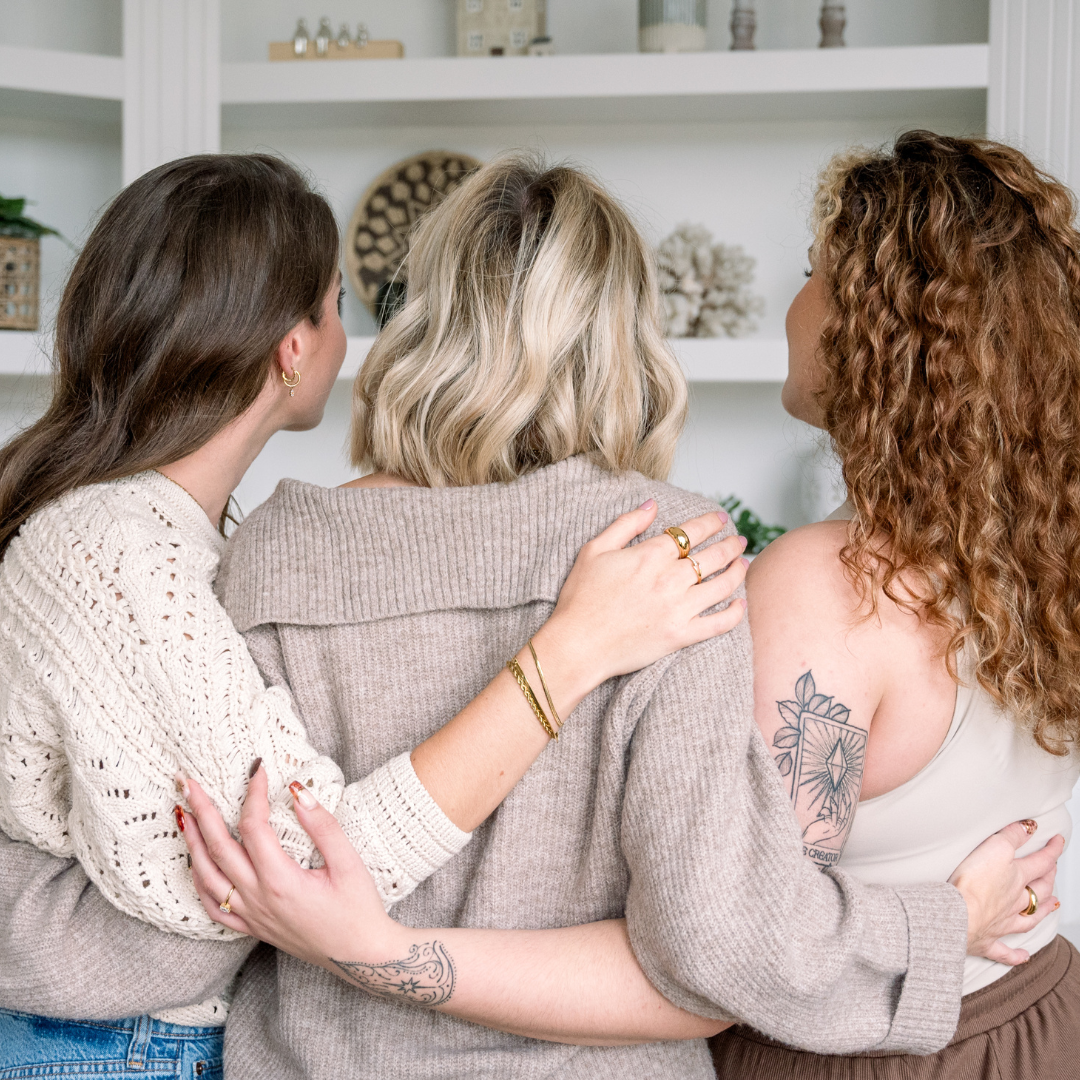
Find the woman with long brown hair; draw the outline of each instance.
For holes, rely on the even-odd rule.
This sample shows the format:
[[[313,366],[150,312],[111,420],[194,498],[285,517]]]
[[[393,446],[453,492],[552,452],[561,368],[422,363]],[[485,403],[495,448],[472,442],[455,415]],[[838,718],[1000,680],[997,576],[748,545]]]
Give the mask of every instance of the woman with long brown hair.
[[[192,157],[160,167],[131,184],[106,210],[76,262],[58,310],[54,396],[44,416],[0,451],[0,829],[38,850],[20,853],[4,840],[4,1003],[0,1016],[0,1076],[97,1070],[126,1076],[169,1068],[182,1077],[219,1075],[221,1035],[232,979],[252,944],[209,920],[191,883],[174,776],[196,778],[233,826],[251,769],[269,780],[274,833],[296,861],[308,864],[316,850],[293,814],[294,799],[316,797],[332,810],[375,877],[382,905],[397,903],[470,840],[456,821],[483,820],[548,742],[509,672],[498,674],[471,705],[428,687],[449,724],[346,782],[336,762],[313,746],[287,692],[264,683],[243,641],[213,593],[230,493],[273,432],[317,425],[345,354],[336,223],[329,207],[294,168],[270,156]],[[537,660],[572,705],[606,679],[727,630],[742,617],[743,605],[697,617],[733,594],[745,571],[733,536],[699,553],[703,574],[728,569],[703,586],[670,565],[668,537],[620,550],[656,516],[648,499],[586,545],[554,611],[526,650],[521,640],[497,642],[535,679]],[[78,860],[84,877],[54,887],[39,853]],[[694,546],[720,531],[724,518],[704,511],[681,526]],[[96,915],[108,931],[88,929],[86,910],[94,886],[119,911]],[[53,978],[19,980],[29,953],[53,965]],[[293,534],[276,538],[293,566],[309,556]],[[396,539],[405,548],[421,539],[403,530]],[[680,1031],[681,1014],[670,1007],[666,1022]],[[344,668],[327,677],[347,684],[354,675]],[[231,890],[217,900],[229,912]]]
[[[808,858],[866,881],[892,885],[946,875],[974,837],[1023,815],[1040,826],[1027,850],[1072,827],[1065,805],[1080,774],[1080,239],[1071,193],[1007,145],[912,131],[886,150],[842,154],[824,172],[816,200],[812,275],[789,312],[790,369],[783,396],[788,412],[827,431],[843,467],[850,500],[831,520],[791,532],[754,562],[750,583],[757,719],[795,804]],[[732,1029],[716,1041],[718,1072],[733,1077],[1019,1080],[1075,1075],[1080,1055],[1080,955],[1057,931],[1058,912],[1006,943],[1032,955],[1022,968],[968,956],[958,1030],[947,1048],[930,1057],[819,1058],[782,1047],[747,1029]],[[1048,899],[1035,892],[1024,910],[1034,911]]]
[[[399,924],[383,917],[368,878],[334,820],[309,799],[296,812],[317,837],[328,865],[310,872],[287,860],[266,824],[265,773],[254,774],[242,818],[243,847],[233,840],[195,782],[188,786],[193,866],[208,913],[225,927],[258,935],[294,955],[261,951],[241,977],[226,1038],[227,1069],[236,1077],[351,1075],[405,1077],[710,1077],[713,1069],[703,1037],[739,1017],[802,1046],[843,1052],[873,1048],[927,1052],[944,1046],[955,1025],[965,950],[1020,962],[1027,954],[995,944],[999,933],[1033,926],[1051,909],[1052,868],[1061,840],[1025,860],[1013,857],[1024,828],[1014,823],[946,881],[981,835],[943,872],[887,889],[821,873],[802,857],[795,817],[754,721],[749,634],[743,626],[594,691],[575,710],[546,668],[519,681],[542,723],[564,722],[559,739],[487,821],[457,821],[479,832],[467,855],[445,866],[402,903]],[[407,300],[366,359],[354,387],[353,463],[374,471],[340,490],[287,481],[237,532],[220,592],[270,681],[288,684],[317,738],[343,747],[345,769],[356,774],[437,727],[440,696],[417,692],[407,673],[422,671],[451,700],[467,699],[504,660],[493,627],[524,637],[547,616],[574,550],[596,522],[651,495],[667,521],[707,510],[706,500],[665,483],[684,415],[682,374],[662,334],[661,306],[649,249],[619,202],[583,171],[510,154],[483,167],[417,227],[409,257]],[[673,573],[698,576],[676,539],[661,535]],[[678,1043],[657,1026],[675,1004],[686,1010]],[[296,566],[277,542],[282,534],[299,537],[309,559]],[[975,884],[994,866],[1005,875],[993,901]],[[1046,903],[1036,916],[1020,917],[1028,883]],[[339,718],[372,715],[360,739]],[[403,559],[397,537],[424,533]],[[216,902],[232,888],[236,899],[224,915]],[[348,685],[329,678],[338,669],[357,672]]]

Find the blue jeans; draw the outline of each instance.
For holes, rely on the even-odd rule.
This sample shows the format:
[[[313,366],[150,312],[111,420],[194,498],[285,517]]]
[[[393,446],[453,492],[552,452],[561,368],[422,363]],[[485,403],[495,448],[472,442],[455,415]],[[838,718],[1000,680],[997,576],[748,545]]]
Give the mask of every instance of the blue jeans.
[[[166,1080],[222,1080],[223,1027],[192,1027],[169,1024],[143,1016],[116,1021],[73,1021],[53,1019],[0,1009],[0,1080],[48,1077],[106,1077],[112,1080]]]

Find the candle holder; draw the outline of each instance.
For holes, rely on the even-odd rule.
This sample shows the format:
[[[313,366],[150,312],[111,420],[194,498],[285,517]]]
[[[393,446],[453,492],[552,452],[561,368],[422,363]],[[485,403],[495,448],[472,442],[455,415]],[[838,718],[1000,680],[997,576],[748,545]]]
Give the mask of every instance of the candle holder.
[[[844,4],[831,3],[826,0],[822,5],[819,22],[822,36],[819,47],[824,48],[845,47],[844,32],[846,24],[846,12]]]
[[[731,50],[755,50],[754,36],[756,31],[756,14],[753,4],[750,0],[735,0],[731,16],[730,27],[732,37]]]

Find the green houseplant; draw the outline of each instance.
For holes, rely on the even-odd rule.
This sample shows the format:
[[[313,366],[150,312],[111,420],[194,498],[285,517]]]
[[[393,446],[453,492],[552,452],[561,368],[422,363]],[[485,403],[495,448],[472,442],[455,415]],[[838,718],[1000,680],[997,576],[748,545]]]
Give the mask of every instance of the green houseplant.
[[[728,512],[739,534],[747,539],[746,555],[755,555],[761,552],[767,544],[784,533],[786,529],[777,525],[766,525],[733,494],[719,501],[720,505]]]

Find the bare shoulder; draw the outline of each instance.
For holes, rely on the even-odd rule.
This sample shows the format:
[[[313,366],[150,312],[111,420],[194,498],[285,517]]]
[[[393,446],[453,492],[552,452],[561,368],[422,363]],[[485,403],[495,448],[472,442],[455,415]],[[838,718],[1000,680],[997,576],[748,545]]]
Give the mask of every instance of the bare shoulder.
[[[848,524],[843,521],[824,521],[790,531],[771,543],[753,561],[747,575],[747,591],[753,602],[782,599],[789,603],[798,600],[817,604],[826,603],[830,609],[839,608],[850,611],[859,599],[839,557],[848,537]]]

